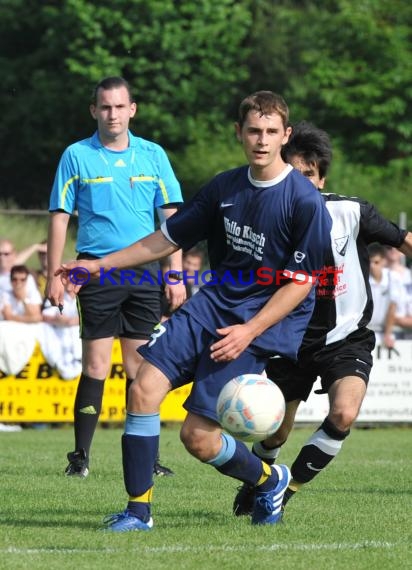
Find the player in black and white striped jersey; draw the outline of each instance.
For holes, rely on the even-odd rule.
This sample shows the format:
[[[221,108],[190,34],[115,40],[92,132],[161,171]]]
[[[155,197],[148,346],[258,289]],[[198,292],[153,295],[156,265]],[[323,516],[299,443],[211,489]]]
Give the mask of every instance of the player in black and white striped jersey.
[[[342,445],[358,415],[366,393],[372,362],[372,353],[375,343],[374,333],[367,328],[372,315],[373,304],[369,280],[369,264],[368,243],[377,242],[397,248],[408,256],[412,256],[412,234],[403,230],[379,214],[375,206],[361,199],[326,193],[322,195],[332,219],[331,242],[324,269],[327,275],[318,282],[315,310],[302,343],[297,362],[284,358],[273,358],[266,369],[267,375],[282,388],[287,404],[285,419],[278,432],[265,441],[253,444],[253,452],[269,464],[274,463],[292,428],[299,403],[307,399],[318,376],[322,379],[320,393],[328,393],[330,406],[327,417],[302,448],[291,467],[292,478],[283,500],[283,505],[303,485],[319,474],[341,450]],[[326,132],[304,121],[294,127],[290,138],[282,151],[283,158],[313,182],[322,191],[332,156],[331,143]],[[237,494],[233,506],[234,514],[238,516],[250,513],[254,495],[254,488],[243,485]]]

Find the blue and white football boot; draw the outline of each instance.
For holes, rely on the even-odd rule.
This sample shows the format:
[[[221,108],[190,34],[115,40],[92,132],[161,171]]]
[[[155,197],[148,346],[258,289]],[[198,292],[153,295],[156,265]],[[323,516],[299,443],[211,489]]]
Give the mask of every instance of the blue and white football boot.
[[[258,525],[271,524],[275,524],[281,522],[283,513],[282,508],[282,504],[283,498],[291,478],[291,475],[289,469],[286,465],[272,465],[272,471],[276,471],[279,477],[278,483],[273,489],[266,492],[259,492],[257,488],[256,491],[252,515],[252,524]]]
[[[144,531],[151,530],[153,526],[153,520],[150,516],[149,521],[145,522],[136,516],[126,509],[126,510],[120,513],[109,515],[103,521],[106,526],[104,530],[110,532],[119,532],[138,531],[136,530]]]

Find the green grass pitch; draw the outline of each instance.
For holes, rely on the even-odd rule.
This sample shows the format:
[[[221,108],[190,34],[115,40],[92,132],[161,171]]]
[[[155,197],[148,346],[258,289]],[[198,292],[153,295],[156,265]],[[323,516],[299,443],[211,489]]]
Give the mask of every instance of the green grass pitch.
[[[142,569],[155,570],[251,569],[268,568],[279,570],[315,569],[320,570],[401,570],[412,567],[412,430],[406,428],[354,429],[335,462],[294,497],[287,506],[283,524],[272,527],[252,527],[248,518],[237,519],[230,514],[237,482],[221,475],[209,466],[201,464],[187,454],[179,440],[178,426],[170,425],[161,430],[161,458],[164,463],[175,471],[175,477],[159,478],[155,482],[153,514],[155,526],[151,532],[135,532],[118,535],[100,532],[103,515],[122,510],[127,502],[121,472],[120,428],[99,429],[95,435],[90,476],[84,480],[64,478],[63,471],[66,465],[65,455],[72,447],[73,437],[71,427],[42,430],[27,429],[19,433],[0,433],[1,457],[0,566],[2,570]],[[289,465],[313,429],[297,428],[279,458]]]

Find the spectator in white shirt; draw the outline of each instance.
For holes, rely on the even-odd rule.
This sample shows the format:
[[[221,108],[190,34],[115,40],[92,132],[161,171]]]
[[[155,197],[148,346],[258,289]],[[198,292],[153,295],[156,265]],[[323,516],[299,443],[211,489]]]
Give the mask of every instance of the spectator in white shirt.
[[[412,271],[407,265],[405,255],[395,248],[388,248],[386,254],[387,264],[388,268],[398,273],[400,277],[403,287],[403,303],[402,307],[397,306],[395,317],[395,334],[396,338],[404,339],[408,339],[412,338]]]
[[[39,291],[35,287],[34,289],[28,285],[28,279],[30,275],[28,268],[24,265],[16,265],[11,268],[10,274],[11,290],[4,292],[2,296],[1,307],[1,311],[3,320],[14,321],[24,323],[34,323],[42,321],[41,311],[42,299]]]
[[[10,270],[11,271],[12,266],[24,264],[28,258],[42,246],[42,244],[35,244],[31,245],[20,252],[16,252],[13,242],[6,238],[0,238],[0,296],[5,292],[11,292]],[[27,286],[30,291],[34,291],[38,289],[35,280],[30,273],[27,280]]]
[[[372,243],[368,248],[370,260],[370,275],[369,279],[372,293],[374,307],[372,316],[369,326],[376,334],[376,345],[383,345],[389,348],[393,348],[395,341],[394,328],[396,311],[401,309],[403,305],[403,286],[399,275],[395,272],[386,267],[385,247],[376,243]]]

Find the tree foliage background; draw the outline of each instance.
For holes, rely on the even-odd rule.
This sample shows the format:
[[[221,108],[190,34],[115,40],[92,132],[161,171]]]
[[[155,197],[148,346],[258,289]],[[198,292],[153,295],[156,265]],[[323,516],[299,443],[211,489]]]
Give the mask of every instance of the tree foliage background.
[[[378,205],[383,213],[393,218],[404,210],[412,220],[411,180],[412,166],[412,4],[399,0],[326,0],[322,2],[303,0],[54,0],[0,0],[0,71],[2,76],[0,139],[1,152],[0,190],[3,201],[25,207],[46,207],[56,165],[64,146],[91,134],[95,126],[87,108],[93,85],[105,75],[123,75],[132,83],[140,111],[131,128],[138,134],[158,142],[167,148],[187,198],[218,171],[243,163],[243,154],[235,140],[233,127],[239,102],[248,93],[258,89],[271,89],[284,95],[290,107],[292,123],[304,118],[329,131],[336,152],[328,183],[329,191],[363,196]]]

